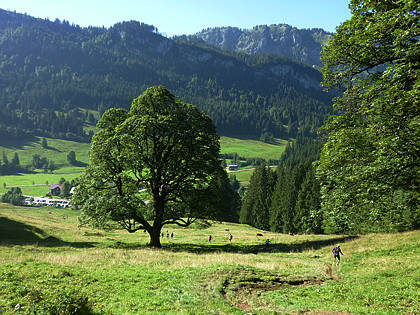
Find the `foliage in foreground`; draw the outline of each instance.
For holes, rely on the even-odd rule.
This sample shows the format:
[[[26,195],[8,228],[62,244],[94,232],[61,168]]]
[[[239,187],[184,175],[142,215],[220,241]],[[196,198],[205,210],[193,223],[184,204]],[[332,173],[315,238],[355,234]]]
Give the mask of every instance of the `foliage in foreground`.
[[[411,0],[389,1],[368,1],[352,0],[350,6],[353,16],[337,28],[337,33],[325,48],[322,57],[324,64],[324,85],[330,87],[339,87],[345,90],[343,96],[335,99],[335,109],[343,113],[339,116],[331,116],[325,127],[328,137],[320,158],[317,175],[320,182],[326,231],[334,233],[341,232],[358,233],[372,231],[402,231],[420,227],[419,181],[420,177],[420,116],[419,91],[420,87],[419,68],[419,18],[420,2]]]

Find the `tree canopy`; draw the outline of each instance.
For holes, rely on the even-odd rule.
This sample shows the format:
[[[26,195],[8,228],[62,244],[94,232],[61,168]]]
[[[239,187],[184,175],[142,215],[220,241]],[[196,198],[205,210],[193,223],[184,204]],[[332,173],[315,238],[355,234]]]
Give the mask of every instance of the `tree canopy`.
[[[335,109],[341,112],[341,116],[331,116],[324,129],[329,137],[321,153],[317,174],[320,181],[326,232],[337,232],[399,231],[419,227],[419,174],[420,141],[419,70],[420,51],[418,42],[419,38],[419,2],[411,0],[385,1],[371,1],[351,0],[350,5],[353,17],[338,27],[334,37],[325,48],[322,56],[325,87],[337,87],[343,91],[343,95],[335,99]]]
[[[74,198],[75,202],[81,205],[84,221],[100,226],[105,226],[114,221],[131,233],[144,228],[150,235],[150,246],[160,247],[160,235],[162,226],[166,224],[176,224],[187,227],[197,218],[211,215],[212,207],[206,207],[206,201],[209,196],[206,192],[210,183],[220,170],[221,165],[218,159],[219,149],[219,138],[210,118],[192,105],[177,101],[174,96],[164,86],[156,86],[147,89],[143,94],[133,100],[130,111],[112,108],[105,112],[97,125],[99,131],[94,135],[90,152],[90,165],[80,180]]]

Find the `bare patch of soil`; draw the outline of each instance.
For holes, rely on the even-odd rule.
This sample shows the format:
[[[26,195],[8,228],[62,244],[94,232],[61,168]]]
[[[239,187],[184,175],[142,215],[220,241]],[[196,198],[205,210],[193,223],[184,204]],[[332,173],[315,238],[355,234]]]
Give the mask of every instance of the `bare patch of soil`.
[[[329,265],[328,266],[327,272],[329,276],[330,276],[332,280],[339,281],[340,279],[340,278],[334,275],[332,271],[332,267],[333,266]]]
[[[224,281],[221,289],[221,293],[226,300],[232,305],[243,311],[248,311],[256,306],[251,304],[248,302],[252,301],[259,306],[265,307],[266,306],[259,297],[262,292],[285,289],[290,289],[296,287],[310,285],[319,285],[328,280],[332,280],[336,281],[341,280],[333,274],[332,266],[328,264],[327,273],[330,278],[328,279],[313,278],[303,279],[291,279],[290,276],[284,276],[265,274],[259,274],[255,271],[250,272],[249,270],[242,272],[238,270],[234,273],[230,274],[228,278]],[[328,311],[312,311],[306,314],[334,315],[337,314],[348,314]]]

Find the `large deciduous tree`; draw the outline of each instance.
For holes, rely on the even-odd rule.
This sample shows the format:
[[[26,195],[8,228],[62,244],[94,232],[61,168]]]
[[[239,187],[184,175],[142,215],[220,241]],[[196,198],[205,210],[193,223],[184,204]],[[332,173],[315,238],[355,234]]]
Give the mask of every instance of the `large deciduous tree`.
[[[217,174],[221,167],[218,157],[219,153],[219,138],[210,118],[192,105],[177,101],[167,89],[161,86],[155,86],[148,89],[132,102],[130,112],[123,109],[110,109],[104,113],[97,126],[100,130],[94,135],[90,152],[90,165],[80,180],[73,200],[82,206],[82,219],[102,227],[114,221],[131,233],[144,228],[150,234],[150,246],[160,247],[160,235],[162,227],[166,224],[176,224],[187,227],[197,218],[209,215],[209,209],[206,205],[208,185]]]
[[[349,232],[394,231],[411,229],[419,226],[419,165],[420,149],[419,62],[420,58],[419,35],[419,2],[412,0],[352,0],[349,6],[352,12],[352,18],[338,27],[335,35],[325,48],[322,56],[324,80],[324,85],[328,87],[338,87],[344,91],[343,95],[335,99],[335,109],[342,114],[331,117],[325,127],[328,139],[322,151],[317,173],[321,184],[322,206],[324,212],[325,228],[327,232]]]

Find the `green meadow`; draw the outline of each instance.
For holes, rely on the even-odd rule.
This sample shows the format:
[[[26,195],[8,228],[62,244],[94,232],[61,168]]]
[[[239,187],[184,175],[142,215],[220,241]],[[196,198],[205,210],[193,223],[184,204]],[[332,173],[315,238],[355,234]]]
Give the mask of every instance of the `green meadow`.
[[[54,161],[59,168],[52,173],[44,173],[43,170],[37,170],[32,174],[20,174],[16,175],[0,176],[0,194],[6,193],[10,186],[21,186],[22,194],[36,196],[45,195],[49,190],[48,184],[56,184],[62,177],[69,181],[79,176],[84,169],[84,167],[71,166],[67,160],[67,154],[71,151],[75,151],[77,160],[84,163],[88,163],[88,152],[90,147],[90,143],[80,143],[66,140],[47,138],[48,148],[43,148],[41,144],[42,138],[37,137],[30,140],[23,141],[16,143],[8,143],[3,140],[0,148],[0,152],[5,152],[8,157],[9,161],[13,158],[14,152],[18,153],[21,165],[27,165],[31,164],[33,155],[36,154]],[[272,159],[278,159],[284,150],[287,141],[277,140],[275,144],[268,144],[260,141],[249,139],[241,139],[225,137],[221,137],[221,153],[238,153],[241,157],[251,158],[260,157],[267,160]],[[239,181],[243,185],[247,185],[252,174],[253,170],[234,173]]]
[[[14,152],[18,153],[21,165],[30,165],[32,162],[32,156],[36,154],[54,161],[59,168],[59,172],[69,172],[80,171],[81,167],[71,167],[70,169],[67,159],[67,155],[70,151],[74,151],[76,154],[76,159],[81,162],[88,163],[88,151],[90,147],[90,143],[83,143],[60,139],[46,138],[48,144],[48,148],[43,148],[41,144],[42,138],[40,137],[34,137],[33,139],[23,140],[20,142],[13,141],[13,143],[9,143],[2,141],[0,147],[0,152],[4,152],[7,154],[9,161],[13,158]],[[65,171],[60,169],[66,167]]]
[[[233,176],[234,175],[238,181],[239,181],[242,186],[247,186],[249,183],[254,170],[254,168],[247,170],[242,170],[228,173],[229,176]],[[276,168],[272,167],[270,168],[273,170]]]
[[[278,160],[286,147],[287,143],[287,140],[276,139],[275,143],[266,143],[259,141],[255,139],[237,138],[228,137],[222,136],[220,140],[221,148],[221,153],[234,153],[236,152],[239,156],[247,158],[262,158],[266,160],[272,159],[274,160]]]
[[[174,233],[174,238],[162,238],[163,249],[147,248],[148,234],[141,231],[132,234],[118,230],[105,231],[78,226],[78,211],[69,209],[18,207],[0,203],[0,314],[7,314],[147,314],[301,314],[305,313],[318,314],[416,314],[419,310],[420,262],[420,231],[390,234],[346,235],[289,235],[260,231],[246,225],[221,222],[197,222],[187,229],[169,225],[162,230]],[[337,243],[341,244],[344,255],[339,266],[333,264],[331,250]],[[231,244],[227,238],[229,232],[234,236]],[[208,235],[213,235],[213,242],[208,242]],[[266,238],[272,242],[265,246]]]

